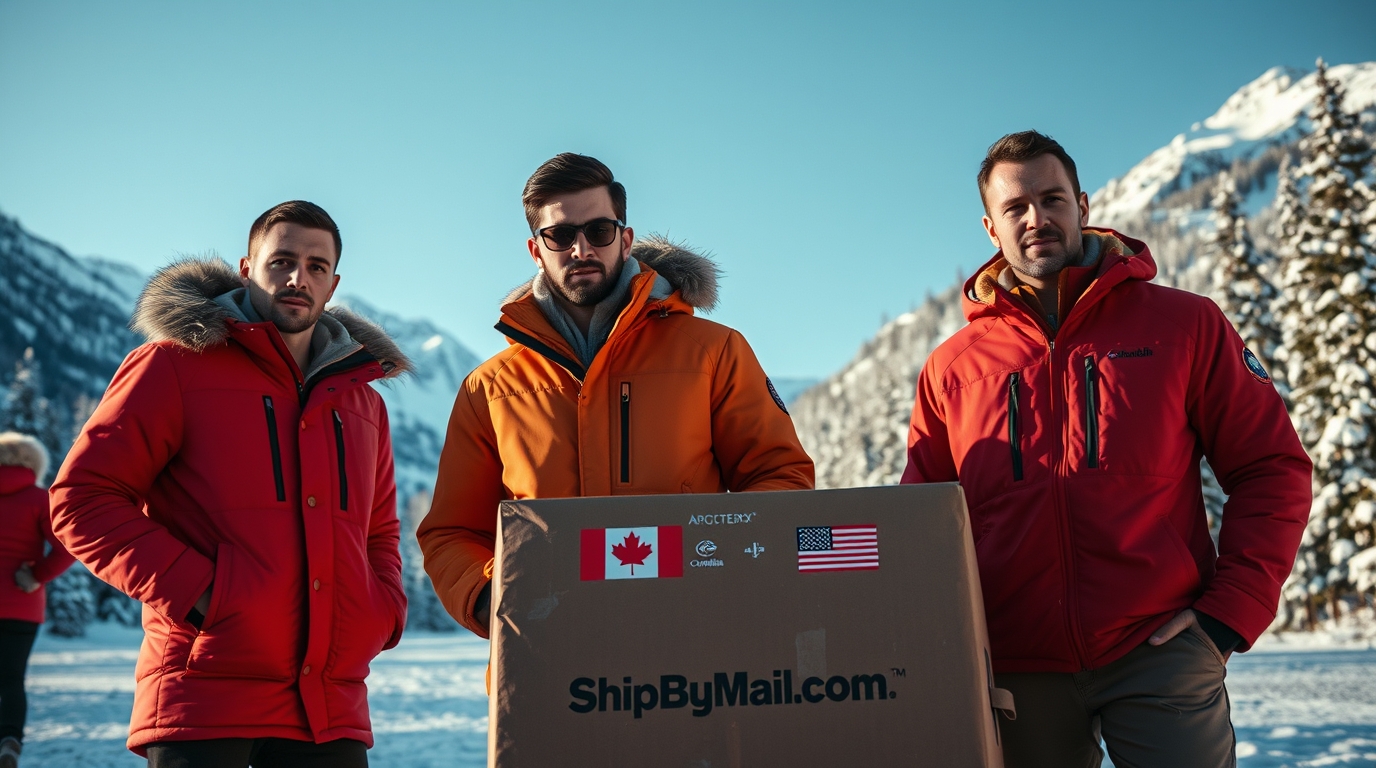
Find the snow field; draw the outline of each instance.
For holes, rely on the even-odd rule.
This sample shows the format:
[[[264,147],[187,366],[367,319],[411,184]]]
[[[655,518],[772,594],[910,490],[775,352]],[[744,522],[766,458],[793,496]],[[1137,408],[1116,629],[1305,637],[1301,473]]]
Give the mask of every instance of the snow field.
[[[489,643],[465,632],[443,633],[409,632],[398,647],[382,654],[374,663],[367,683],[376,744],[369,754],[372,767],[463,768],[486,765],[487,699],[484,686]],[[31,656],[27,680],[29,712],[22,766],[26,768],[141,768],[147,762],[125,749],[134,690],[134,668],[143,632],[111,624],[95,623],[88,626],[88,637],[69,640],[42,633]]]
[[[1376,766],[1376,640],[1364,631],[1268,636],[1250,653],[1237,655],[1229,662],[1229,684],[1241,768],[1296,768],[1314,766]],[[376,744],[369,761],[376,768],[467,768],[485,765],[487,712],[484,677],[488,655],[488,643],[464,632],[449,634],[412,632],[374,663],[369,685]],[[30,711],[24,757],[25,768],[78,765],[93,768],[135,768],[146,763],[123,748],[134,689],[133,671],[142,632],[97,622],[86,638],[68,640],[41,634],[30,662],[28,681]]]

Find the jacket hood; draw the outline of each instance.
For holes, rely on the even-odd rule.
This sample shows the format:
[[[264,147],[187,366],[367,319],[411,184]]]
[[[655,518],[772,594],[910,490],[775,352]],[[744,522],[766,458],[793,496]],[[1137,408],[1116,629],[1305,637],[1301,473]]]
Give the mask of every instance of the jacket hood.
[[[704,312],[711,312],[718,303],[718,282],[722,271],[709,255],[697,253],[684,243],[675,243],[660,235],[651,235],[635,242],[630,255],[667,280],[671,287],[689,305]],[[531,293],[534,277],[510,292],[503,301],[503,306],[524,297]]]
[[[0,433],[0,466],[19,467],[31,470],[35,478],[42,478],[46,472],[49,464],[48,452],[41,442],[32,436],[11,431]],[[0,488],[0,492],[9,493],[18,489],[6,489]],[[36,480],[30,480],[23,485],[32,485]]]
[[[137,300],[130,327],[150,342],[171,341],[196,353],[227,342],[231,334],[229,321],[239,320],[231,309],[216,301],[218,297],[244,287],[241,278],[224,260],[211,256],[180,259],[155,272]],[[387,379],[413,371],[412,363],[380,326],[345,308],[336,306],[325,310],[325,314],[337,321],[354,341],[361,345],[382,364]]]
[[[1155,277],[1157,269],[1147,244],[1107,228],[1083,228],[1082,237],[1086,242],[1086,253],[1097,252],[1101,260],[1093,283],[1084,296],[1105,291],[1126,280],[1149,280]],[[1007,266],[1003,251],[999,251],[968,279],[963,286],[962,304],[965,316],[970,321],[989,314],[1006,315],[1006,303],[1011,297],[1000,283]]]

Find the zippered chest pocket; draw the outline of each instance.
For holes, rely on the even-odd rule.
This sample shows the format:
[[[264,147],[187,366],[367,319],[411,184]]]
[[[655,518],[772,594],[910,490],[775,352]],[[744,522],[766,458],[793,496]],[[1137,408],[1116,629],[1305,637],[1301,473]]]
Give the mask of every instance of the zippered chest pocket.
[[[1011,454],[1011,467],[1014,481],[1021,481],[1023,477],[1023,465],[1021,413],[1020,404],[1021,373],[1016,371],[1009,374],[1007,389],[1007,428]]]
[[[1117,342],[1090,346],[1077,350],[1068,361],[1067,382],[1069,405],[1067,416],[1073,427],[1068,448],[1071,467],[1083,471],[1180,477],[1190,470],[1190,448],[1200,439],[1190,421],[1188,406],[1191,362],[1187,346],[1145,342]]]
[[[1100,455],[1100,410],[1099,371],[1093,355],[1086,355],[1083,364],[1083,378],[1084,444],[1086,467],[1092,469],[1099,469]]]
[[[624,484],[629,484],[631,480],[631,452],[631,432],[630,428],[631,410],[631,382],[622,382],[620,386],[619,409],[620,433],[619,460],[619,483]]]
[[[281,449],[275,406],[271,396],[264,395],[262,399],[266,421],[269,451],[273,474],[275,488],[276,500],[283,503],[286,499],[285,484],[284,480]]]
[[[335,438],[338,473],[340,511],[348,511],[348,486],[347,465],[344,428],[342,418],[337,410],[331,410]]]

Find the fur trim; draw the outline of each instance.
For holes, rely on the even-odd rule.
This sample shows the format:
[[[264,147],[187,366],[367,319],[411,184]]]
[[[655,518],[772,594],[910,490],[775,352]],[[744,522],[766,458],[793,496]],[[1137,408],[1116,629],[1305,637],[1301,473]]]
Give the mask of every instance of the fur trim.
[[[38,479],[43,478],[49,465],[49,458],[47,450],[39,440],[32,436],[16,432],[11,431],[0,433],[0,465],[25,467],[32,470]]]
[[[716,307],[718,300],[718,281],[722,274],[721,270],[708,254],[693,251],[686,244],[675,243],[660,235],[651,235],[635,242],[632,248],[631,255],[666,279],[689,305],[704,312],[710,312]],[[517,300],[531,293],[533,278],[511,290],[502,301],[503,305]]]
[[[244,286],[240,277],[226,262],[212,255],[178,260],[157,271],[139,296],[130,327],[151,342],[172,341],[194,352],[227,342],[229,335],[227,321],[234,317],[230,311],[215,302],[215,298]],[[341,323],[352,338],[383,364],[386,379],[413,372],[413,364],[380,326],[343,307],[332,307],[325,312]]]
[[[383,327],[345,307],[335,306],[325,312],[341,323],[353,339],[360,344],[382,364],[385,372],[384,378],[391,379],[414,373],[414,365],[388,334]]]
[[[232,316],[230,312],[214,302],[214,298],[243,286],[240,276],[224,261],[212,255],[178,260],[158,270],[139,296],[131,322],[131,328],[151,342],[170,340],[195,352],[227,342],[229,331],[226,323]]]
[[[685,244],[677,244],[660,235],[651,235],[633,244],[632,255],[664,277],[689,305],[707,312],[713,311],[718,301],[718,281],[722,273],[719,267],[708,255],[694,252]]]

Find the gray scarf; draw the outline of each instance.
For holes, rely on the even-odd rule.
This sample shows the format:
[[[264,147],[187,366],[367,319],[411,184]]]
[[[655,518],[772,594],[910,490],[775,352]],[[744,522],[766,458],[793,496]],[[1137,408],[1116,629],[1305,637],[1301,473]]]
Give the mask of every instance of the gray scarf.
[[[531,290],[536,303],[552,326],[569,344],[580,362],[586,367],[590,366],[595,356],[606,343],[615,324],[629,298],[631,279],[642,271],[638,259],[630,258],[625,263],[615,286],[610,294],[597,304],[586,335],[579,328],[577,324],[552,295],[544,270],[539,271],[533,281]],[[664,277],[657,275],[650,298],[661,299],[672,294],[673,288]]]

